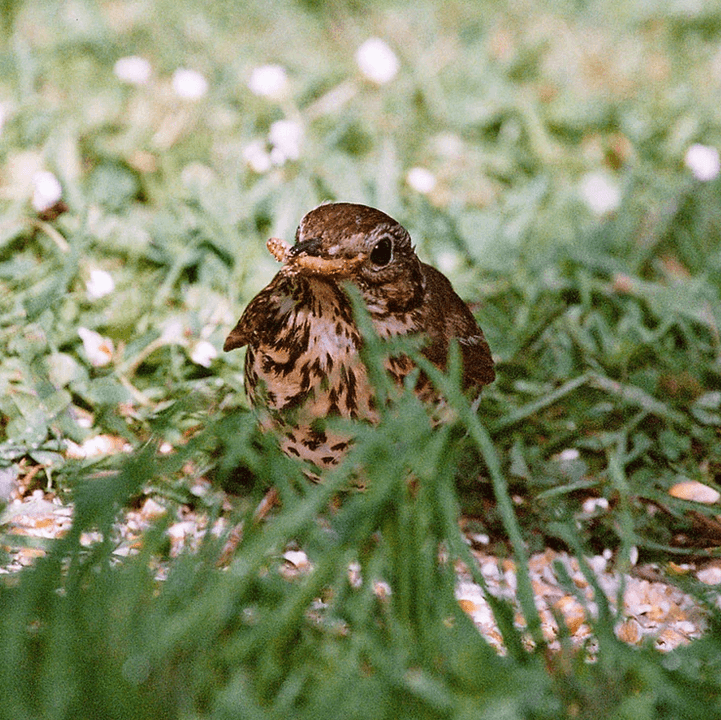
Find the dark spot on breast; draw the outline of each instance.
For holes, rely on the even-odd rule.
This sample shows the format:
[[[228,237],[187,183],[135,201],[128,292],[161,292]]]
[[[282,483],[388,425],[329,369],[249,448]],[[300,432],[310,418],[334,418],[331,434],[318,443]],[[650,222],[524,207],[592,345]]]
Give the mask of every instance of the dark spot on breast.
[[[350,369],[347,374],[347,381],[346,385],[347,401],[349,409],[352,415],[354,414],[357,408],[357,397],[356,399],[357,381],[354,370]]]
[[[273,374],[286,376],[292,372],[296,365],[298,358],[298,352],[291,352],[289,358],[283,362],[274,361],[269,355],[262,355],[261,368],[264,373],[269,374]]]
[[[301,375],[300,384],[300,389],[304,392],[308,390],[310,385],[310,369],[308,365],[304,364],[300,369],[300,377]]]
[[[332,388],[330,391],[328,396],[329,402],[328,415],[336,415],[341,414],[340,409],[338,405],[338,394],[335,388]]]
[[[311,429],[308,437],[305,441],[305,446],[311,450],[316,450],[319,446],[327,441],[327,437],[324,431],[316,431]]]

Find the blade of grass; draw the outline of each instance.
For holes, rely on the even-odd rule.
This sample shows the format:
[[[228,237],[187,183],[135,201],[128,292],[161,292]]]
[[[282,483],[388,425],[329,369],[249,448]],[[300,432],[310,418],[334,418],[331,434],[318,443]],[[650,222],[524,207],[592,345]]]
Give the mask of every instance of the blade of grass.
[[[544,409],[556,403],[589,381],[592,376],[589,372],[566,382],[555,390],[545,395],[537,400],[527,404],[508,414],[496,421],[491,426],[491,431],[495,434],[514,426]]]
[[[519,603],[527,623],[529,632],[539,650],[546,645],[541,629],[541,620],[536,606],[528,569],[528,555],[525,548],[525,543],[515,514],[506,479],[502,471],[500,461],[490,436],[457,383],[422,356],[417,354],[413,359],[440,390],[451,406],[458,414],[485,461],[491,478],[500,517],[513,549],[517,572],[517,590]],[[457,343],[454,351],[458,352]]]

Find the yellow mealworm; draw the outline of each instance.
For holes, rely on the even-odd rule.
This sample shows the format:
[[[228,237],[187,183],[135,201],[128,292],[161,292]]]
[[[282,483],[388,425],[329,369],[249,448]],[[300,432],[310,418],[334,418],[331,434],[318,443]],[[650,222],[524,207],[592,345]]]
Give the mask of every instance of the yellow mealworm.
[[[286,262],[291,246],[285,240],[278,238],[272,237],[267,240],[266,247],[278,262]]]

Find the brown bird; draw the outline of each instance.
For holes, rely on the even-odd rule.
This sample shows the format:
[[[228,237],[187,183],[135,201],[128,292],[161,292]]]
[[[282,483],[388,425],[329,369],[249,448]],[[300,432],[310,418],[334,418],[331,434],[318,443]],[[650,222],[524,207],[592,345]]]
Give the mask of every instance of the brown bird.
[[[285,453],[307,460],[322,468],[336,464],[348,449],[350,438],[319,428],[318,420],[332,415],[376,421],[374,392],[358,352],[362,342],[343,283],[351,281],[359,290],[379,338],[422,333],[426,340],[422,352],[435,366],[445,369],[451,339],[457,339],[462,355],[464,387],[475,395],[495,377],[490,349],[473,315],[442,273],[417,258],[408,232],[387,214],[368,206],[347,203],[325,203],[303,216],[292,246],[274,237],[268,241],[268,249],[285,264],[271,282],[252,300],[223,344],[226,351],[248,345],[245,361],[245,387],[252,405],[260,410],[262,426],[278,430]],[[385,364],[390,374],[399,382],[415,367],[407,356],[390,356]],[[425,400],[437,399],[429,382],[420,379],[415,390]]]

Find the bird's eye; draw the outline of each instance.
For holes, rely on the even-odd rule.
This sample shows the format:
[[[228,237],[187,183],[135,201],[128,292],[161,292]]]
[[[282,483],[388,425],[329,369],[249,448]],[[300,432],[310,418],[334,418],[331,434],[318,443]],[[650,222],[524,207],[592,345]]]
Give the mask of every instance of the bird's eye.
[[[376,266],[383,267],[389,264],[392,258],[392,251],[393,249],[391,239],[387,237],[384,237],[378,241],[371,252],[370,257],[371,262]]]

